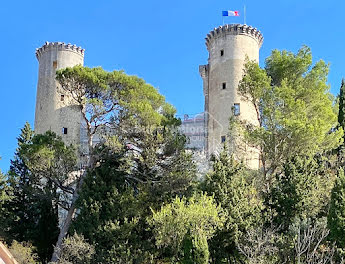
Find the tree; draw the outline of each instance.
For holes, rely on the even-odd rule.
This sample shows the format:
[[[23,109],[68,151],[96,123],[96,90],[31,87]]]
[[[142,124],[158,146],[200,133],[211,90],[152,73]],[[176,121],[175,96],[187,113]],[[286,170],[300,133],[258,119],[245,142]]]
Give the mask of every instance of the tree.
[[[205,180],[202,184],[202,189],[211,195],[214,195],[215,200],[227,213],[225,224],[223,228],[217,232],[214,238],[210,241],[211,255],[212,259],[217,262],[228,261],[237,255],[237,251],[236,244],[241,237],[250,229],[262,224],[263,221],[262,212],[264,208],[262,199],[255,185],[255,182],[249,171],[244,164],[236,161],[230,154],[226,147],[213,162],[213,170],[207,175]]]
[[[114,142],[118,142],[128,147],[128,155],[132,156],[131,164],[128,168],[129,172],[126,175],[126,182],[135,187],[139,183],[152,183],[156,190],[169,193],[169,178],[182,189],[189,184],[192,175],[189,169],[183,171],[179,164],[183,159],[188,160],[189,156],[184,154],[183,143],[178,148],[170,146],[182,141],[177,133],[165,128],[176,124],[177,120],[173,117],[175,110],[172,106],[166,103],[164,97],[158,93],[156,89],[136,76],[129,76],[121,71],[107,72],[100,68],[91,68],[78,66],[71,68],[67,68],[57,72],[57,78],[64,93],[71,96],[73,104],[80,109],[87,134],[87,144],[85,152],[88,160],[84,163],[86,170],[76,180],[76,186],[64,225],[61,230],[59,236],[52,259],[54,262],[58,257],[58,251],[72,221],[76,208],[76,203],[84,185],[84,180],[90,171],[94,170],[96,163],[102,161],[102,154],[94,143],[93,139],[96,134],[103,141]],[[164,173],[172,175],[172,177],[163,177]],[[175,153],[182,153],[176,156]],[[165,140],[170,137],[170,141]]]
[[[176,130],[175,125],[169,125],[165,122],[161,125],[156,127],[152,133],[142,128],[135,131],[126,133],[125,141],[116,137],[111,137],[98,146],[94,151],[101,158],[96,168],[88,173],[76,205],[79,211],[78,215],[74,221],[72,229],[82,234],[92,243],[96,244],[95,262],[118,263],[149,263],[151,258],[156,257],[156,250],[152,242],[153,238],[152,231],[148,226],[146,220],[151,214],[150,207],[157,210],[164,202],[169,203],[174,196],[188,196],[192,189],[195,176],[194,167],[190,158],[183,148],[185,140]]]
[[[95,252],[94,246],[89,244],[84,238],[82,235],[79,235],[76,233],[73,234],[75,235],[66,237],[63,242],[60,256],[58,261],[56,262],[59,264],[87,264],[92,263],[91,260]]]
[[[176,197],[170,204],[165,205],[158,211],[153,211],[153,215],[149,222],[154,228],[154,232],[156,240],[157,247],[166,247],[170,249],[175,260],[179,260],[183,263],[198,263],[202,264],[209,263],[209,252],[207,242],[214,234],[217,229],[222,227],[224,220],[224,216],[221,207],[216,205],[214,199],[205,194],[193,195],[190,199]]]
[[[341,127],[345,130],[345,92],[345,80],[343,79],[342,78],[341,88],[340,86],[339,101],[339,107],[338,122]]]
[[[333,257],[335,252],[335,248],[326,241],[329,231],[327,228],[327,222],[325,218],[321,218],[313,222],[309,219],[300,219],[296,218],[293,224],[290,226],[289,231],[290,235],[292,238],[293,249],[289,254],[289,258],[292,263],[321,264],[333,264]]]
[[[36,194],[39,191],[37,187],[38,180],[30,172],[23,159],[24,157],[24,149],[26,145],[30,144],[33,136],[33,131],[30,126],[30,124],[26,122],[24,126],[21,130],[21,133],[17,139],[18,145],[14,158],[11,162],[9,173],[8,182],[12,192],[12,199],[6,205],[7,209],[9,213],[7,221],[7,237],[10,241],[13,239],[20,241],[32,241],[34,235],[34,231],[36,228],[35,223],[37,223],[39,214],[36,204],[38,201]]]
[[[39,220],[34,223],[38,223],[37,230],[41,229],[42,233],[38,233],[37,241],[43,246],[49,245],[50,249],[48,251],[44,250],[45,255],[51,253],[53,249],[53,244],[56,242],[58,230],[58,207],[68,210],[70,197],[74,192],[74,178],[78,177],[76,162],[76,151],[74,146],[66,146],[60,137],[56,136],[54,132],[48,131],[44,134],[38,134],[33,137],[31,144],[26,144],[23,148],[23,159],[35,181],[35,185],[38,191],[34,193],[38,201],[34,204],[40,209]]]
[[[20,243],[14,240],[9,248],[10,251],[16,260],[17,262],[15,263],[24,264],[37,264],[38,258],[37,254],[34,253],[35,249],[31,244],[26,242]]]
[[[328,66],[321,60],[312,66],[312,57],[310,49],[304,45],[295,55],[291,52],[274,50],[265,62],[265,69],[261,69],[256,62],[248,61],[245,65],[244,75],[239,85],[239,94],[253,105],[256,110],[259,127],[246,127],[246,138],[249,143],[259,147],[265,176],[268,182],[267,188],[269,188],[271,178],[277,170],[281,170],[284,161],[297,155],[313,156],[318,153],[337,148],[342,141],[343,129],[335,130],[337,118],[333,108],[333,101],[327,84]]]
[[[3,209],[3,205],[9,198],[7,190],[7,184],[5,176],[0,172],[0,206],[1,212]]]
[[[5,175],[4,176],[0,170],[0,227],[1,225],[0,233],[0,237],[4,238],[7,234],[8,220],[9,214],[7,209],[5,205],[11,200],[11,196],[9,194],[10,190],[9,189],[8,183],[6,178]]]
[[[147,227],[143,222],[147,214],[149,203],[148,198],[138,185],[135,189],[129,186],[126,180],[126,167],[127,159],[125,155],[125,149],[121,148],[118,152],[111,152],[108,157],[103,156],[103,160],[100,166],[89,172],[86,178],[77,203],[77,207],[79,212],[73,223],[71,232],[75,231],[83,235],[90,243],[95,244],[96,253],[92,261],[99,263],[130,263],[134,260],[145,263],[148,257],[149,245],[149,238],[146,231]]]
[[[345,128],[345,86],[345,81],[343,78],[342,80],[339,96],[339,104],[338,119],[338,123],[340,127],[344,130]],[[343,167],[344,163],[345,147],[344,139],[343,137],[343,142],[339,147],[337,152],[338,156],[338,160]]]
[[[272,187],[271,192],[266,195],[266,205],[273,210],[273,222],[284,231],[288,229],[293,222],[295,218],[308,218],[315,219],[321,215],[325,215],[327,210],[327,206],[330,199],[330,193],[334,180],[333,174],[322,166],[316,158],[308,157],[299,157],[297,156],[285,162],[282,173],[277,173],[275,177],[276,179],[275,183]]]
[[[328,218],[328,226],[330,230],[330,237],[336,244],[340,248],[345,248],[345,178],[343,169],[339,169],[335,185],[332,191],[329,211]]]
[[[45,262],[49,260],[53,251],[53,246],[56,242],[58,231],[58,204],[64,206],[66,202],[66,197],[64,197],[65,190],[70,190],[70,183],[66,183],[70,172],[75,170],[75,149],[72,147],[66,147],[60,138],[57,138],[55,134],[51,132],[41,135],[34,135],[28,123],[22,128],[22,132],[18,139],[18,147],[15,157],[12,161],[9,173],[9,186],[11,187],[13,199],[6,204],[7,209],[10,213],[7,221],[9,240],[15,239],[21,242],[25,241],[29,241],[33,244],[38,255],[41,261]]]
[[[237,243],[237,246],[241,254],[245,256],[249,264],[280,263],[277,262],[278,256],[278,248],[277,244],[278,236],[275,231],[271,229],[267,229],[262,226],[257,228],[249,229]]]

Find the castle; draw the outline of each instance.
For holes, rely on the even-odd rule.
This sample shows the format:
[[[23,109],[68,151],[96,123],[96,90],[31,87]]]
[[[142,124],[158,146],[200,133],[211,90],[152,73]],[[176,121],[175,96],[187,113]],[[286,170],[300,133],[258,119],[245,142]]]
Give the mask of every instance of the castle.
[[[259,61],[259,50],[263,42],[263,36],[257,29],[247,25],[237,24],[228,24],[214,29],[206,36],[206,46],[209,53],[208,64],[199,66],[199,71],[203,81],[203,90],[205,98],[205,112],[194,118],[185,117],[182,123],[182,130],[190,140],[187,146],[193,149],[202,150],[209,154],[219,151],[223,143],[229,142],[230,146],[235,146],[234,152],[239,152],[240,145],[243,153],[238,155],[248,166],[255,169],[259,167],[259,155],[258,150],[241,143],[241,139],[228,139],[229,117],[234,116],[253,125],[258,125],[255,110],[250,103],[246,101],[238,95],[237,90],[238,85],[243,75],[243,69],[246,57],[251,60]],[[36,56],[39,62],[39,70],[36,103],[35,122],[35,133],[43,133],[50,130],[61,136],[66,143],[80,144],[83,140],[83,126],[79,109],[70,104],[71,98],[67,95],[62,93],[55,78],[56,70],[77,65],[83,65],[85,50],[74,45],[58,42],[50,43],[46,42],[42,47],[36,50]]]
[[[50,130],[54,132],[58,135],[61,135],[65,143],[70,144],[79,144],[81,139],[82,117],[79,109],[70,103],[71,99],[68,95],[61,93],[58,82],[56,81],[55,76],[56,70],[79,65],[83,65],[84,61],[84,49],[73,45],[60,42],[51,43],[47,42],[41,47],[36,50],[36,57],[39,63],[39,69],[37,91],[36,102],[35,121],[34,128],[36,133],[40,134]]]

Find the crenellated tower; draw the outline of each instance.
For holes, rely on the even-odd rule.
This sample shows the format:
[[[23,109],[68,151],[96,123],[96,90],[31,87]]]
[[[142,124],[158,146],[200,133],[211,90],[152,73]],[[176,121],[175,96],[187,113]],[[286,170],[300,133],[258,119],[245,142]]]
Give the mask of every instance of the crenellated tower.
[[[39,69],[37,91],[36,101],[35,122],[34,128],[36,133],[40,134],[50,130],[61,136],[66,144],[80,144],[80,139],[81,117],[80,108],[72,103],[70,97],[62,92],[55,78],[57,70],[68,67],[72,67],[76,65],[83,65],[84,59],[84,49],[70,44],[66,44],[62,42],[55,42],[51,43],[47,42],[41,47],[36,50],[36,57],[39,63]]]
[[[243,75],[243,70],[246,57],[252,60],[259,61],[259,50],[263,42],[263,36],[257,29],[247,25],[237,24],[228,24],[214,29],[206,36],[206,45],[209,53],[208,64],[199,66],[199,71],[203,81],[203,86],[205,101],[206,149],[209,154],[219,151],[222,145],[225,141],[229,141],[230,145],[235,146],[234,153],[238,155],[238,158],[244,160],[247,165],[252,168],[259,168],[259,155],[257,149],[242,144],[240,139],[228,139],[229,119],[231,115],[237,116],[240,120],[244,120],[253,125],[258,125],[257,117],[255,110],[250,103],[244,100],[237,92],[239,82]],[[242,146],[240,151],[238,146]]]

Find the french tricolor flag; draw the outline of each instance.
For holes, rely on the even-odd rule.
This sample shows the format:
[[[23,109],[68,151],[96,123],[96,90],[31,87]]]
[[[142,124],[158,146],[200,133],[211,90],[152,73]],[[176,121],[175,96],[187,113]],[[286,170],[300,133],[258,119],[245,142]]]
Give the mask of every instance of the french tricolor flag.
[[[239,16],[239,11],[222,11],[222,16]]]

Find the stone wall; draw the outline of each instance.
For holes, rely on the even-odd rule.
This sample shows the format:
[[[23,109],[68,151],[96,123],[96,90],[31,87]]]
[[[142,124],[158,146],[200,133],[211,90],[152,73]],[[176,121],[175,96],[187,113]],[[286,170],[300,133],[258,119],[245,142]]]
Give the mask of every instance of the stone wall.
[[[80,144],[80,138],[81,116],[79,108],[74,104],[69,96],[61,91],[55,78],[56,70],[77,65],[83,65],[84,57],[84,50],[81,48],[74,45],[57,42],[52,43],[46,42],[42,47],[36,50],[36,56],[39,62],[39,69],[37,90],[35,118],[35,132],[40,134],[50,130],[62,137],[65,143],[69,144],[71,143],[76,144]],[[63,128],[67,128],[67,134],[63,133]]]
[[[205,100],[205,113],[207,113],[206,124],[207,129],[206,136],[208,153],[214,153],[219,151],[222,147],[222,138],[228,141],[229,123],[230,116],[234,114],[235,107],[239,107],[240,112],[238,118],[254,125],[258,125],[255,110],[250,103],[244,100],[237,92],[238,85],[243,75],[243,67],[247,56],[251,60],[259,61],[259,50],[262,44],[263,40],[262,34],[255,28],[245,25],[225,25],[217,28],[210,32],[206,38],[206,45],[209,52],[208,64],[199,67],[200,74],[203,79]],[[243,159],[249,167],[258,168],[259,164],[259,159],[258,150],[241,143],[237,144],[242,140],[232,140],[231,145],[237,145],[233,152],[237,154],[239,159]],[[245,154],[239,154],[240,150],[239,145]]]

